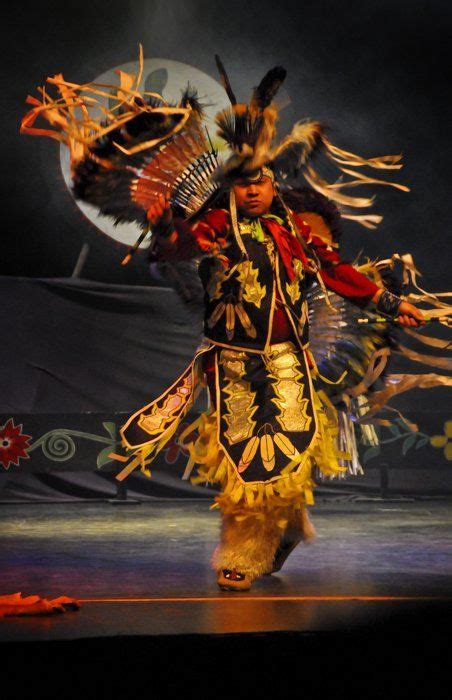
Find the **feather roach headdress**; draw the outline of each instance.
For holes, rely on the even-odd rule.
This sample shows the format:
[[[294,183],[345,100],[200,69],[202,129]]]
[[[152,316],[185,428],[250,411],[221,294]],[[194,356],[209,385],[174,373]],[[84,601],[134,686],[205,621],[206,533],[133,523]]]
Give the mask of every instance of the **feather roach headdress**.
[[[382,218],[378,214],[353,213],[353,209],[365,209],[372,206],[375,197],[360,197],[348,195],[346,190],[364,185],[387,185],[406,192],[410,189],[403,185],[375,178],[362,172],[362,168],[393,170],[402,169],[401,155],[389,155],[367,159],[334,146],[326,135],[327,128],[316,120],[303,120],[296,123],[291,132],[278,143],[276,139],[276,122],[279,114],[274,98],[286,75],[286,71],[280,67],[275,67],[267,73],[261,82],[253,91],[249,105],[237,103],[223,64],[217,55],[216,59],[222,82],[232,105],[219,113],[215,119],[219,128],[218,135],[226,141],[232,153],[222,168],[224,179],[232,179],[238,175],[250,173],[266,165],[272,170],[276,182],[285,190],[297,189],[303,183],[336,204],[344,218],[355,220],[367,228],[375,228]],[[339,170],[336,181],[329,182],[323,178],[313,164],[314,154],[318,163],[322,155]]]

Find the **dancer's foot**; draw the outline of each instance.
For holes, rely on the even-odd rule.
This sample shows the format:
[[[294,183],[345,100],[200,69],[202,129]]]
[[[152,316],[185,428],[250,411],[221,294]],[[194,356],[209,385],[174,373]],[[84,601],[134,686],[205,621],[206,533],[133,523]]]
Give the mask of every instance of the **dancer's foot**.
[[[247,574],[239,572],[234,569],[231,570],[227,569],[219,569],[217,573],[217,583],[222,590],[232,590],[245,591],[251,588],[252,581]]]
[[[302,537],[298,537],[290,539],[285,536],[283,536],[279,545],[276,551],[275,556],[273,562],[272,569],[266,574],[271,574],[280,571],[284,563],[291,553],[302,540]]]
[[[283,565],[291,553],[302,540],[306,544],[310,544],[316,537],[316,531],[309,518],[306,510],[303,514],[302,526],[289,526],[281,538],[280,543],[275,554],[271,570],[267,572],[267,575],[280,571]]]

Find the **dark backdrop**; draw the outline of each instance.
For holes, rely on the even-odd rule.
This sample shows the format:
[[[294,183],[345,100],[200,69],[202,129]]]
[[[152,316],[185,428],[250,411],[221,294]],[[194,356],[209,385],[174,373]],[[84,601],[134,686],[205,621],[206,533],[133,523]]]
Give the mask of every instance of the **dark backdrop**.
[[[363,249],[371,256],[411,250],[420,261],[430,288],[447,286],[447,258],[444,254],[449,227],[450,91],[446,78],[451,30],[451,12],[448,0],[284,0],[278,2],[259,0],[143,0],[77,3],[45,0],[34,4],[21,2],[9,7],[3,20],[2,63],[4,74],[1,91],[2,215],[1,274],[42,277],[70,275],[83,242],[89,242],[90,252],[83,276],[104,282],[150,284],[143,254],[125,269],[118,264],[124,249],[100,233],[80,214],[62,182],[56,143],[40,138],[18,135],[19,121],[25,110],[24,100],[48,75],[60,72],[75,82],[89,81],[112,66],[137,59],[139,41],[143,44],[146,57],[165,57],[189,63],[216,77],[214,53],[220,53],[240,97],[245,98],[269,67],[279,63],[288,69],[286,88],[292,103],[283,111],[279,129],[285,134],[295,120],[307,115],[330,123],[335,143],[367,155],[403,151],[406,165],[401,178],[413,188],[410,194],[380,190],[377,208],[386,215],[379,232],[370,232],[354,224],[347,224],[343,246],[347,254]]]

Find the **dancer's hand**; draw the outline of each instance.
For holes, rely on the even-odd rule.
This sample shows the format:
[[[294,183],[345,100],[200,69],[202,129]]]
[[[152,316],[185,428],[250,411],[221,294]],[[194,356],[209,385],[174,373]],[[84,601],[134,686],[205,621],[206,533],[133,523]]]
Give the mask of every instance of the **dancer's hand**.
[[[171,227],[173,217],[169,198],[165,198],[163,195],[159,195],[153,204],[149,208],[147,211],[147,218],[152,228],[157,234],[160,232],[167,232]]]
[[[399,307],[398,314],[396,320],[402,325],[415,327],[424,326],[426,322],[422,312],[418,308],[406,301],[402,301]]]

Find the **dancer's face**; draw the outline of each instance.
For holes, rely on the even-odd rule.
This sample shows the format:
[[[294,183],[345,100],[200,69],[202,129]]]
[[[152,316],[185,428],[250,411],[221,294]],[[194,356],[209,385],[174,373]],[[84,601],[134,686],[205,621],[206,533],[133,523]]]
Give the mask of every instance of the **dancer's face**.
[[[273,183],[270,177],[266,175],[261,175],[258,179],[252,180],[237,180],[233,187],[238,211],[242,216],[251,217],[258,217],[269,212],[275,193]]]

